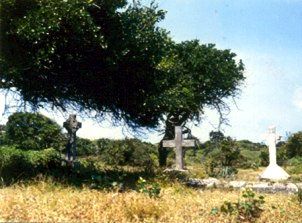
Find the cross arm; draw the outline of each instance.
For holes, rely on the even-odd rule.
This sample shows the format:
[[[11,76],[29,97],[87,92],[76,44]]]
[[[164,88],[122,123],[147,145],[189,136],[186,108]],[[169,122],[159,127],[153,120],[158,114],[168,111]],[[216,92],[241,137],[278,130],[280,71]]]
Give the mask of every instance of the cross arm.
[[[162,144],[164,148],[165,147],[169,147],[172,148],[176,146],[175,144],[175,140],[163,140]]]
[[[182,145],[182,147],[195,147],[195,140],[183,140]]]

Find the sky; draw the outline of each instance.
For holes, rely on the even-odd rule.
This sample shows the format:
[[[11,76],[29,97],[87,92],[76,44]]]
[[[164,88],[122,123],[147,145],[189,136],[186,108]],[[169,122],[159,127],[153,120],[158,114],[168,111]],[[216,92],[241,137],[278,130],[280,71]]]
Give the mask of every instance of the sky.
[[[244,84],[241,88],[241,93],[234,104],[232,100],[228,100],[231,110],[228,116],[229,124],[222,126],[223,133],[236,139],[246,139],[256,142],[263,142],[262,136],[270,125],[275,125],[280,135],[285,139],[288,134],[302,130],[302,71],[302,0],[175,0],[157,0],[160,9],[167,11],[166,18],[159,25],[169,31],[173,39],[178,42],[195,39],[199,39],[201,43],[214,43],[220,49],[228,49],[237,54],[237,59],[241,59],[245,65],[245,73],[246,79]],[[118,138],[131,137],[124,127],[112,127],[108,121],[98,124],[90,120],[80,119],[83,123],[83,128],[78,131],[79,136],[92,139],[101,137],[112,138]],[[217,129],[219,119],[217,112],[207,109],[200,125],[196,126],[189,124],[192,129],[192,133],[202,141],[207,140],[209,132]],[[162,137],[158,131],[148,132],[146,131],[139,137],[145,141],[158,142]],[[43,110],[44,114],[62,124],[67,115],[48,113]],[[3,102],[4,98],[0,95],[0,115],[4,108]],[[7,117],[1,115],[0,123],[5,123]],[[144,0],[144,4],[150,4],[151,0]]]

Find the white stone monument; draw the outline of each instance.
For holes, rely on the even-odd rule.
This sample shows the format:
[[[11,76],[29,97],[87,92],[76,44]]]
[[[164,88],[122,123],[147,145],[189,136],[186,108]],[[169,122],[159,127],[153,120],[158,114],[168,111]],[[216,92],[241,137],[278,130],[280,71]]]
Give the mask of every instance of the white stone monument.
[[[265,138],[267,142],[269,149],[269,165],[260,176],[261,179],[275,180],[285,180],[289,178],[290,176],[277,164],[276,157],[276,144],[278,140],[280,140],[281,137],[276,134],[276,127],[271,125],[268,129],[268,133],[266,133]]]

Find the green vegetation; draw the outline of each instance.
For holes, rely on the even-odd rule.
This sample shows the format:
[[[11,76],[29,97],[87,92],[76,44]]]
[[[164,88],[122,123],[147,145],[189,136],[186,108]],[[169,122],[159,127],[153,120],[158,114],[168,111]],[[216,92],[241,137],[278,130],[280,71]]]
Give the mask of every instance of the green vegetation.
[[[149,143],[144,143],[137,139],[127,139],[123,140],[113,140],[100,150],[100,154],[99,155],[101,160],[107,164],[111,165],[124,166],[128,165],[129,166],[133,166],[142,167],[151,170],[156,163],[156,150],[155,146]]]
[[[164,112],[165,117],[165,133],[162,139],[169,139],[174,138],[174,126],[183,126],[189,121],[200,122],[205,107],[209,107],[214,108],[220,111],[227,108],[227,104],[223,100],[229,97],[234,97],[238,95],[239,91],[239,87],[245,79],[243,75],[244,66],[241,60],[237,63],[235,57],[237,55],[229,50],[220,50],[216,48],[214,44],[200,44],[198,40],[193,40],[174,44],[170,52],[159,65],[167,73],[167,78],[161,82],[162,88],[162,92],[159,97],[155,100],[154,104],[161,108]],[[167,149],[162,147],[161,142],[159,145],[159,164],[165,167],[167,156]]]
[[[156,83],[165,77],[159,69],[158,65],[170,47],[170,39],[166,30],[160,28],[157,24],[163,19],[165,14],[163,10],[158,10],[154,3],[147,7],[138,4],[134,5],[128,4],[126,0],[115,0],[111,1],[97,0],[90,1],[76,0],[63,1],[43,0],[2,0],[0,4],[0,27],[1,38],[0,65],[1,89],[8,89],[13,88],[22,95],[21,99],[36,107],[48,105],[60,108],[64,110],[71,107],[80,112],[84,110],[93,110],[100,114],[97,118],[102,118],[104,113],[109,111],[116,120],[124,120],[131,126],[147,126],[151,127],[157,124],[157,120],[160,114],[155,108],[151,109],[148,101],[149,95],[157,96],[161,91],[160,86]]]
[[[20,180],[29,177],[35,176],[41,173],[47,174],[47,172],[52,171],[61,166],[60,158],[60,154],[55,150],[51,148],[37,151],[30,150],[26,151],[9,146],[0,146],[0,175],[4,181],[9,183],[15,180],[19,181]]]
[[[260,218],[261,213],[263,212],[264,196],[260,196],[257,198],[255,193],[250,189],[245,189],[247,190],[243,191],[242,196],[243,200],[239,200],[238,202],[233,202],[225,201],[223,205],[220,207],[220,211],[223,213],[237,216],[237,221],[240,222],[254,222],[257,220],[256,219]]]
[[[8,120],[4,129],[5,133],[4,138],[4,144],[11,145],[23,150],[42,150],[48,148],[62,149],[64,140],[61,130],[60,126],[55,122],[43,115],[36,113],[26,113],[18,112],[11,115]]]
[[[288,158],[299,157],[301,157],[302,155],[302,131],[300,131],[290,136],[286,144],[285,145],[286,151]]]
[[[72,221],[74,216],[84,221],[103,221],[105,216],[110,220],[131,222],[135,221],[164,222],[200,221],[207,222],[222,222],[226,220],[232,222],[246,222],[263,221],[268,218],[274,218],[275,222],[297,221],[302,216],[301,209],[301,190],[289,200],[285,195],[265,195],[265,204],[262,196],[248,190],[239,197],[239,192],[228,190],[213,189],[200,191],[186,186],[187,179],[191,177],[205,178],[210,176],[225,177],[233,176],[239,169],[239,180],[256,180],[257,174],[264,169],[252,170],[250,164],[261,162],[259,154],[267,149],[263,145],[245,141],[237,141],[218,133],[212,133],[209,141],[202,144],[198,149],[187,149],[185,158],[189,172],[169,171],[164,171],[156,165],[157,161],[156,146],[136,139],[115,140],[105,139],[91,140],[78,138],[79,152],[79,157],[73,168],[68,167],[64,162],[62,151],[57,148],[49,148],[32,150],[19,148],[17,143],[10,145],[0,145],[0,196],[14,203],[6,202],[0,202],[0,220],[36,221],[65,220]],[[302,172],[300,155],[285,160],[287,170],[293,177],[293,181],[301,181]],[[54,209],[52,205],[45,206],[41,201],[45,199],[60,209]],[[36,216],[35,212],[25,211],[33,209],[45,214]],[[213,166],[212,172],[206,172],[208,163]],[[173,164],[173,152],[167,162]],[[6,132],[2,132],[2,136],[7,139]],[[81,206],[80,210],[70,204]],[[223,204],[221,197],[228,199]],[[116,204],[112,206],[101,206],[112,203]],[[184,212],[184,207],[190,207],[188,211]],[[286,148],[287,142],[279,147]],[[67,210],[62,204],[70,205]],[[31,128],[35,129],[34,125],[28,124]],[[98,207],[103,209],[100,213]],[[27,129],[25,124],[22,129]],[[283,204],[280,200],[287,201]]]
[[[141,176],[137,182],[137,190],[142,193],[146,194],[151,198],[158,198],[160,194],[161,189],[159,183],[155,182],[151,183],[152,182],[148,182],[143,178]]]

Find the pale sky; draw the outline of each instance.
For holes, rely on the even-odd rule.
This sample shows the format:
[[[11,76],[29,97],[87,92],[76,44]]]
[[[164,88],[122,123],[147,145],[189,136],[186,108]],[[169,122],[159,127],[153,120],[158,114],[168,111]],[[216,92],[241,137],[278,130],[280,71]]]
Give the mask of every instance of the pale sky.
[[[242,93],[236,101],[237,108],[230,100],[231,112],[228,116],[230,126],[223,126],[224,134],[239,139],[248,139],[255,142],[262,141],[261,136],[270,125],[275,125],[280,135],[285,136],[287,131],[292,133],[302,130],[302,80],[302,0],[178,0],[156,0],[160,8],[167,11],[166,19],[159,25],[170,31],[174,40],[179,41],[198,39],[203,43],[215,43],[219,49],[230,49],[237,54],[237,59],[242,59],[245,66],[245,73],[246,79],[245,84],[242,88]],[[98,138],[102,137],[115,138],[125,138],[125,128],[112,128],[109,123],[101,123],[103,128],[89,120],[82,120],[83,128],[78,132],[80,136],[88,138]],[[207,140],[209,132],[217,126],[218,118],[216,112],[207,110],[203,122],[197,127],[193,127],[193,134],[203,141]],[[161,137],[158,132],[146,133],[141,135],[143,140],[154,142],[158,142]],[[60,125],[65,119],[60,115],[46,114],[52,118],[55,118]],[[0,111],[2,115],[3,106],[3,96],[0,96]],[[7,117],[0,116],[0,123],[5,123]],[[150,0],[145,0],[144,3],[150,3]]]

